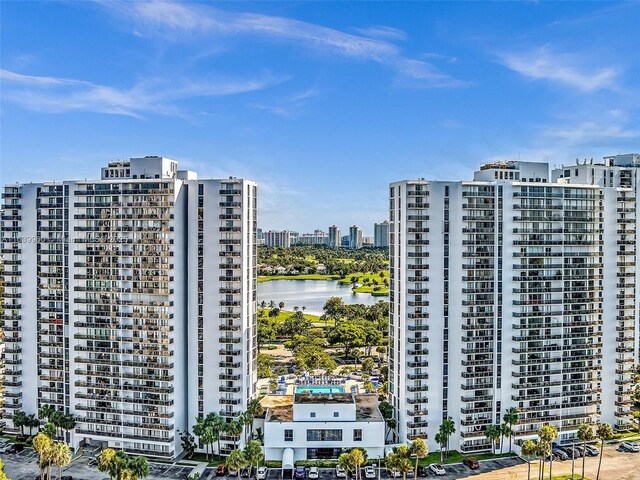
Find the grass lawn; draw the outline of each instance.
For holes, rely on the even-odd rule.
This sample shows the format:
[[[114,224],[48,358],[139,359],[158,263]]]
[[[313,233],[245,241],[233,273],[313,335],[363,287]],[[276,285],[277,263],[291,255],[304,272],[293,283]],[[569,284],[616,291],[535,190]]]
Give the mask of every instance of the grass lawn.
[[[280,323],[291,316],[296,312],[292,311],[286,310],[281,310],[276,318],[276,323]],[[319,316],[306,313],[303,312],[305,318],[312,322],[312,323],[316,323],[320,326],[324,326],[324,322],[320,320]],[[268,315],[269,308],[265,309],[265,314]],[[329,325],[333,322],[329,321]],[[258,310],[262,310],[260,307]]]
[[[339,280],[340,285],[348,285],[352,283],[352,277],[356,277],[358,286],[352,290],[358,293],[369,293],[374,296],[386,296],[389,292],[389,288],[384,283],[384,279],[388,280],[389,276],[388,271],[381,271],[383,272],[371,273],[355,273],[347,275],[344,279]],[[376,287],[380,289],[374,291]],[[365,279],[367,282],[365,285]],[[373,282],[377,282],[377,285]]]
[[[459,451],[451,450],[448,457],[444,460],[444,464],[460,463],[464,457],[472,457],[478,460],[484,460],[496,458],[512,457],[516,454],[510,453],[498,454],[494,455],[489,453],[485,454],[478,454],[462,455]],[[432,463],[440,463],[440,452],[432,452],[426,457],[420,460],[420,465],[428,465]]]
[[[572,478],[572,475],[570,474],[567,475],[553,476],[552,480],[570,480],[573,478],[581,478],[581,474],[574,474]],[[582,478],[584,479],[582,480],[591,480],[591,478],[586,476]]]
[[[274,280],[337,280],[341,277],[338,275],[312,274],[301,274],[297,275],[280,275],[258,276],[258,283],[268,282]]]

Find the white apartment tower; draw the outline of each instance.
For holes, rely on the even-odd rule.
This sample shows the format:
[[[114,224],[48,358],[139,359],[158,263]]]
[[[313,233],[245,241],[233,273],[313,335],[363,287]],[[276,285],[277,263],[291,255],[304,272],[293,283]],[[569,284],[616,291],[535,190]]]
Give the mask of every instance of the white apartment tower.
[[[293,238],[294,240],[297,236],[293,236],[289,230],[277,231],[269,230],[271,231],[264,232],[265,246],[276,247],[290,248]]]
[[[374,223],[374,247],[388,247],[389,245],[388,236],[389,238],[389,222],[386,220],[381,223]]]
[[[362,230],[356,225],[354,225],[349,228],[349,249],[358,249],[362,247],[363,243],[363,239]]]
[[[232,178],[225,180],[198,180],[194,172],[179,171],[174,160],[154,156],[109,163],[102,171],[101,180],[18,184],[5,187],[1,234],[5,286],[4,303],[6,417],[9,430],[16,410],[34,413],[45,404],[75,415],[77,427],[68,434],[71,444],[100,444],[154,457],[174,458],[181,450],[178,431],[192,426],[195,417],[213,411],[231,420],[255,393],[256,371],[256,187],[253,182]]]
[[[456,427],[451,447],[467,453],[491,449],[484,433],[488,425],[500,425],[504,412],[511,407],[519,409],[519,422],[514,428],[516,439],[532,438],[545,422],[558,426],[562,442],[574,438],[580,424],[607,421],[622,430],[630,427],[630,370],[638,358],[638,304],[634,292],[639,279],[635,261],[637,236],[636,225],[638,170],[631,165],[608,167],[621,182],[605,186],[570,182],[565,178],[549,183],[547,163],[497,162],[482,166],[471,181],[458,182],[413,180],[390,184],[390,390],[398,421],[397,436],[399,441],[428,437],[430,450],[440,448],[433,440],[444,418],[451,417]]]
[[[335,225],[333,225],[329,227],[329,239],[328,243],[329,247],[336,248],[342,247],[341,246],[341,240],[340,229]]]

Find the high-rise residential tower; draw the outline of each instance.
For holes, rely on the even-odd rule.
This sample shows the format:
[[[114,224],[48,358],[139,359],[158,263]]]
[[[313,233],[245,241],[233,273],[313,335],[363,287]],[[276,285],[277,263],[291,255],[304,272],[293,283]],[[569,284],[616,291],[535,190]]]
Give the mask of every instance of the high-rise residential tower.
[[[72,445],[98,444],[156,457],[173,458],[181,449],[178,431],[192,426],[195,417],[213,411],[227,419],[236,417],[256,391],[256,187],[253,182],[232,178],[224,180],[198,180],[194,172],[179,171],[176,161],[160,157],[146,157],[111,163],[102,170],[101,180],[15,184],[4,188],[1,234],[5,286],[4,303],[6,417],[9,430],[16,410],[35,413],[45,404],[75,415],[76,427],[67,434]],[[233,442],[225,440],[223,448],[229,448]]]
[[[429,181],[422,179],[391,183],[390,190],[390,392],[397,419],[396,437],[401,442],[428,435],[431,450],[439,448],[433,440],[444,418],[451,417],[457,427],[450,446],[465,453],[491,449],[484,432],[489,425],[499,425],[506,410],[513,407],[519,410],[519,422],[514,428],[515,439],[533,438],[544,423],[557,425],[562,443],[575,437],[579,425],[603,420],[622,430],[631,427],[630,369],[638,359],[638,305],[634,293],[639,278],[635,264],[636,238],[638,168],[629,159],[607,159],[607,186],[585,180],[591,173],[591,164],[554,172],[554,182],[549,182],[547,163],[499,162],[483,165],[471,181]]]
[[[293,239],[298,237],[291,234],[293,233],[287,230],[277,231],[270,230],[265,232],[264,233],[265,245],[272,247],[281,247],[288,248],[291,246]]]
[[[357,225],[354,225],[349,228],[349,249],[357,249],[361,248],[363,244],[362,231]]]
[[[329,227],[329,240],[328,245],[333,248],[337,248],[341,247],[341,240],[340,229],[335,225],[333,225]]]
[[[388,235],[389,237],[389,222],[386,220],[381,223],[374,223],[374,247],[389,247]]]

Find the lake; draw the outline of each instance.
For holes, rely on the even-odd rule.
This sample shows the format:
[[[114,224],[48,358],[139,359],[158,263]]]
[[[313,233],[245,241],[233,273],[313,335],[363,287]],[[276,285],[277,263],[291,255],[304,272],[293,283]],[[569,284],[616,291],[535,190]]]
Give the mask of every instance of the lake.
[[[293,310],[293,306],[306,307],[305,313],[317,315],[323,315],[322,308],[329,297],[340,297],[345,304],[359,304],[372,305],[379,301],[388,301],[388,296],[373,296],[368,293],[353,293],[350,285],[340,285],[337,280],[275,280],[257,284],[257,300],[259,305],[263,300],[268,303],[272,300],[277,304],[281,301],[285,303],[284,310]]]

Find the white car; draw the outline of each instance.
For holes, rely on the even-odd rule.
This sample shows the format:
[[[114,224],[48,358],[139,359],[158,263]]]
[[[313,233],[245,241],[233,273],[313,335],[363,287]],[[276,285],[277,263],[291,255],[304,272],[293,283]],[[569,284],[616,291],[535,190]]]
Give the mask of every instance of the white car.
[[[336,477],[339,478],[346,478],[347,474],[345,469],[338,465],[335,470],[336,472]]]
[[[259,467],[257,471],[257,479],[260,480],[265,480],[267,477],[267,467],[261,466],[263,467]]]
[[[388,476],[391,478],[397,478],[402,476],[402,475],[399,471],[395,470],[388,470]]]
[[[439,476],[444,475],[446,474],[445,470],[442,465],[436,464],[430,464],[428,468],[434,474]]]
[[[374,467],[372,466],[366,466],[364,472],[365,470],[365,478],[370,479],[375,479],[376,477],[376,472]]]
[[[620,448],[621,448],[627,451],[636,453],[640,451],[640,445],[634,442],[629,442],[625,441],[620,444]]]
[[[6,443],[1,445],[0,446],[0,453],[7,453],[11,450],[12,446],[10,443]]]
[[[308,473],[308,478],[311,479],[318,479],[319,477],[319,472],[318,467],[310,467]]]

